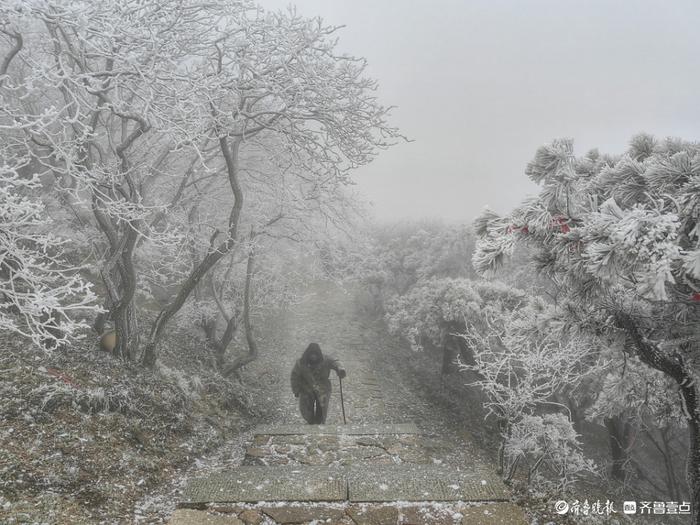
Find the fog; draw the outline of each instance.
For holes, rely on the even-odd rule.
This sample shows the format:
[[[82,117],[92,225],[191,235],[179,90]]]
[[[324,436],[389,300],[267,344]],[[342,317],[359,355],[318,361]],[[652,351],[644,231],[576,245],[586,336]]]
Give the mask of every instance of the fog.
[[[375,215],[381,219],[415,218],[440,216],[448,220],[470,221],[486,205],[504,213],[537,189],[522,173],[538,146],[560,136],[574,138],[577,155],[597,146],[602,152],[622,153],[632,135],[644,130],[659,137],[677,136],[694,141],[700,134],[700,110],[696,93],[700,78],[699,3],[688,1],[527,1],[512,0],[448,1],[299,0],[296,4],[299,14],[321,17],[330,24],[344,25],[339,48],[368,60],[370,75],[379,80],[382,103],[396,106],[392,121],[413,141],[393,148],[356,173],[359,191],[372,202]],[[283,9],[290,3],[284,0],[261,0],[266,9]]]
[[[0,8],[0,523],[267,523],[363,523],[483,525],[505,523],[629,523],[621,514],[665,515],[655,523],[700,523],[700,140],[698,29],[699,3],[650,1],[438,1],[300,0],[297,9],[280,0],[263,0],[260,10],[247,0],[11,0]],[[362,199],[349,195],[347,166],[363,166],[350,177]],[[585,155],[592,147],[616,156]],[[486,205],[505,215],[480,214]]]

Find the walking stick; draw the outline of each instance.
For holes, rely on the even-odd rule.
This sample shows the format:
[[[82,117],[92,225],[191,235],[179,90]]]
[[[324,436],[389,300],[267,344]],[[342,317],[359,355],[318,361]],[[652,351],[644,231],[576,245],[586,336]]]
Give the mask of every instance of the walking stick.
[[[338,376],[340,388],[339,390],[340,394],[341,408],[342,409],[343,423],[347,425],[346,420],[344,404],[343,396],[342,381],[341,377],[339,376]]]

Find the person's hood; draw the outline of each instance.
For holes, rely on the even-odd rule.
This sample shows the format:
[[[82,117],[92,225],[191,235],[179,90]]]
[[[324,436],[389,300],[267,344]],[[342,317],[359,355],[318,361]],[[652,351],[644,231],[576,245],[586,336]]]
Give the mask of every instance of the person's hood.
[[[323,355],[321,351],[320,346],[316,343],[311,343],[306,349],[303,354],[301,360],[302,364],[306,366],[313,367],[319,365],[323,360]]]

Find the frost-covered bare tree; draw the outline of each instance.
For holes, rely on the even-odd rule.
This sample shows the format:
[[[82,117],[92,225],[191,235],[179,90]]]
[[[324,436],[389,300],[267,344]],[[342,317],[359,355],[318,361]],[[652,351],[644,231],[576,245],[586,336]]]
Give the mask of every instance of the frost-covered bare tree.
[[[389,110],[376,102],[374,81],[364,76],[365,61],[335,52],[337,28],[289,13],[266,13],[248,2],[169,0],[144,3],[137,0],[19,2],[0,7],[7,50],[2,112],[4,137],[15,154],[26,156],[54,178],[53,189],[65,217],[79,224],[90,250],[99,261],[106,306],[117,333],[117,354],[133,358],[143,346],[143,362],[152,367],[167,324],[219,262],[234,251],[246,252],[247,239],[283,227],[286,235],[299,236],[311,214],[338,220],[351,170],[366,163],[400,136],[385,122]],[[146,345],[140,345],[135,297],[146,282],[162,284],[173,294],[154,320]],[[50,121],[45,115],[48,107],[53,111]]]
[[[22,174],[30,167],[21,159],[14,159],[4,150],[0,155],[0,225],[0,330],[7,330],[31,339],[34,343],[48,349],[56,348],[63,345],[79,334],[80,329],[87,325],[77,315],[96,310],[96,298],[89,284],[82,279],[79,273],[80,268],[70,264],[65,255],[67,241],[51,233],[52,222],[47,214],[43,203],[35,196],[42,187],[36,173]]]
[[[311,262],[319,244],[333,243],[337,235],[345,234],[355,213],[356,204],[343,185],[331,184],[318,188],[310,199],[308,183],[298,167],[286,157],[279,141],[274,137],[253,137],[247,145],[246,154],[242,157],[240,175],[242,186],[246,188],[249,205],[246,213],[241,216],[239,241],[195,288],[193,294],[183,306],[205,332],[208,345],[214,353],[217,365],[224,375],[230,375],[255,358],[254,339],[246,334],[249,350],[247,355],[239,356],[227,363],[225,357],[227,349],[247,317],[251,326],[251,312],[263,305],[272,306],[287,304],[292,300],[291,284],[301,284],[300,269]],[[202,196],[197,207],[196,218],[189,227],[193,232],[190,247],[193,263],[191,270],[205,257],[210,249],[209,241],[212,233],[225,230],[228,215],[220,211],[226,209],[225,197],[229,192],[227,179],[211,179],[200,188]],[[252,264],[254,278],[246,269],[251,254],[255,260]],[[317,277],[305,270],[306,279]],[[305,261],[292,262],[301,256]],[[278,259],[286,262],[278,265]]]
[[[157,95],[159,85],[168,83],[178,59],[182,59],[188,32],[177,32],[192,27],[194,18],[132,2],[108,2],[96,4],[85,2],[13,2],[2,7],[6,34],[17,35],[14,57],[3,86],[3,137],[13,154],[27,156],[41,173],[53,176],[52,188],[66,216],[75,217],[74,225],[83,229],[100,266],[99,271],[105,291],[105,303],[118,335],[117,353],[128,358],[139,343],[134,298],[137,287],[137,270],[134,263],[134,251],[140,234],[157,239],[150,227],[153,215],[164,208],[160,199],[149,196],[149,185],[172,153],[179,155],[181,145],[172,138],[167,102]]]
[[[277,151],[281,147],[297,194],[264,220],[262,226],[294,217],[294,204],[315,200],[318,207],[323,207],[322,194],[347,183],[350,170],[371,160],[379,148],[387,147],[398,134],[384,122],[388,110],[377,104],[372,92],[376,84],[363,76],[364,61],[334,54],[336,28],[322,26],[321,21],[301,18],[293,14],[246,14],[234,23],[224,25],[215,44],[204,48],[206,58],[188,72],[195,101],[205,101],[200,107],[204,127],[216,137],[233,198],[227,223],[220,233],[215,230],[211,240],[211,248],[192,271],[173,300],[160,313],[153,326],[145,357],[147,363],[153,362],[157,345],[166,324],[209,270],[237,245],[246,190],[241,182],[245,153],[251,143],[256,150],[266,149],[265,139],[272,141]],[[277,186],[278,192],[286,186]]]
[[[674,139],[658,142],[646,134],[633,137],[630,149],[623,155],[615,157],[603,156],[594,151],[580,158],[574,157],[572,141],[560,140],[541,148],[525,172],[542,187],[539,196],[526,202],[505,218],[488,211],[477,221],[478,248],[473,259],[475,267],[483,273],[495,270],[517,243],[527,243],[536,250],[540,272],[549,276],[559,289],[558,305],[573,330],[584,330],[619,339],[618,349],[636,356],[641,363],[664,374],[675,384],[677,395],[673,397],[688,424],[690,446],[687,459],[687,477],[694,509],[694,523],[700,522],[700,419],[698,361],[700,311],[700,146]]]
[[[0,330],[7,330],[29,338],[36,344],[48,349],[60,347],[78,335],[86,323],[75,316],[82,310],[83,314],[96,311],[95,296],[90,286],[79,274],[80,267],[69,263],[65,253],[68,242],[53,233],[53,223],[40,196],[42,185],[37,168],[25,151],[16,151],[7,133],[26,127],[50,125],[59,116],[55,108],[47,108],[40,114],[28,113],[20,122],[0,117],[0,133],[5,139],[0,146]],[[8,39],[10,45],[4,51],[0,65],[0,98],[3,116],[6,90],[12,91],[15,87],[8,77],[8,71],[23,46],[23,37],[4,20],[0,25],[0,33]]]

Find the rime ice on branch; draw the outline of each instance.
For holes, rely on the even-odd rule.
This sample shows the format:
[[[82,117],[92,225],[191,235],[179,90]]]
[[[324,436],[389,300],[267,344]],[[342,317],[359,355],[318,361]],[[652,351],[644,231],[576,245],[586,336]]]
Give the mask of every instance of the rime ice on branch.
[[[97,262],[104,291],[103,301],[117,332],[117,354],[135,359],[143,346],[143,362],[153,366],[167,324],[224,258],[244,259],[253,248],[258,254],[275,239],[308,240],[313,233],[312,221],[341,222],[349,203],[344,189],[354,168],[370,162],[378,152],[401,138],[396,129],[387,124],[388,109],[377,102],[375,81],[365,76],[365,60],[336,53],[337,28],[289,12],[267,13],[246,1],[181,2],[128,0],[101,2],[51,0],[39,3],[20,0],[0,8],[3,40],[1,130],[14,155],[30,158],[50,184],[58,211],[79,233],[85,249]],[[141,345],[136,295],[160,287],[171,292],[150,330],[147,344]]]

